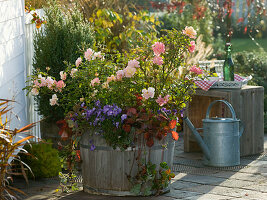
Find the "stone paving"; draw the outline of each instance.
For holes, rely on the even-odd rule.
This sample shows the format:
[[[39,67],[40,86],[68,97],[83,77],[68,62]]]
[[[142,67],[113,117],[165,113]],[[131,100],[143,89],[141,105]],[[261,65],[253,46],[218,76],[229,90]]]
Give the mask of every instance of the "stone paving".
[[[183,153],[183,143],[182,138],[176,145],[176,149],[174,161],[175,178],[171,181],[171,191],[161,196],[153,197],[116,197],[92,195],[85,193],[81,190],[73,193],[68,194],[56,193],[55,190],[58,186],[58,180],[54,179],[48,180],[30,182],[29,187],[20,181],[14,185],[24,190],[29,196],[22,198],[26,200],[42,200],[46,199],[53,200],[122,200],[173,200],[177,199],[196,200],[220,200],[224,199],[237,200],[247,199],[260,200],[267,200],[267,136],[265,136],[265,153],[257,156],[243,157],[241,160],[241,165],[237,167],[221,168],[206,167],[201,163],[202,153]]]

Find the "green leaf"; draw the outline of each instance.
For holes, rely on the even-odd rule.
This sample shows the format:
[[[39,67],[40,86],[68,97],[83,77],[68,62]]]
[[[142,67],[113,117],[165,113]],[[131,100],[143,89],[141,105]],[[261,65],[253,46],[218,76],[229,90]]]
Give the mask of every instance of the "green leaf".
[[[144,196],[148,196],[152,195],[152,187],[146,187],[143,193]]]
[[[139,195],[141,191],[141,184],[137,184],[135,185],[134,185],[132,189],[131,188],[130,192],[136,195]]]
[[[164,169],[168,169],[169,168],[166,162],[162,162],[161,164],[160,162],[160,167]]]

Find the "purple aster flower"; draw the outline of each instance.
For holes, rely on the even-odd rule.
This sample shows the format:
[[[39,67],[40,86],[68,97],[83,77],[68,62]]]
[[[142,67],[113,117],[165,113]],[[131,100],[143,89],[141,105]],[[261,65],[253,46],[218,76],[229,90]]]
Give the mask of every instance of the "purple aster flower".
[[[119,122],[116,122],[115,125],[117,129],[119,126]]]
[[[91,151],[94,151],[96,147],[95,146],[93,143],[90,148]]]
[[[95,126],[98,124],[99,120],[99,118],[95,118],[95,122],[94,120],[93,124]]]
[[[102,109],[100,109],[96,111],[97,118],[98,117],[101,115],[102,111]]]
[[[127,114],[123,114],[121,117],[121,123],[123,123],[123,121],[127,118]]]
[[[81,107],[84,107],[85,105],[84,101],[81,105]]]
[[[180,109],[181,117],[183,117],[183,114],[186,109],[184,107],[181,111]]]
[[[167,115],[170,115],[171,114],[171,110],[166,110]]]
[[[96,108],[97,107],[100,107],[101,105],[99,100],[98,99],[95,103]]]
[[[103,108],[103,112],[106,114],[110,109],[110,105],[105,105]]]
[[[106,119],[105,118],[103,115],[100,119],[101,123],[102,122]]]
[[[107,116],[112,116],[113,114],[113,110],[109,110],[107,113]]]

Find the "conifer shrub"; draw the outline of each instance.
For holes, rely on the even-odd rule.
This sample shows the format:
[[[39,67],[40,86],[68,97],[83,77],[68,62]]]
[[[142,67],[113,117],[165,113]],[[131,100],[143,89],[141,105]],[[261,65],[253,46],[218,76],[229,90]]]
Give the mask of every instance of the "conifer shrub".
[[[66,63],[74,63],[80,55],[80,49],[91,47],[94,41],[93,32],[90,23],[84,20],[83,16],[75,6],[71,9],[66,9],[66,7],[60,6],[55,0],[51,0],[47,8],[44,8],[45,14],[45,19],[47,22],[42,29],[37,30],[34,36],[34,46],[33,71],[34,74],[41,72],[47,72],[50,77],[60,78],[60,71],[64,71],[66,68]],[[41,93],[36,96],[39,114],[43,116],[49,121],[56,121],[64,118],[64,111],[57,107],[51,107],[49,104],[49,98],[51,97]]]

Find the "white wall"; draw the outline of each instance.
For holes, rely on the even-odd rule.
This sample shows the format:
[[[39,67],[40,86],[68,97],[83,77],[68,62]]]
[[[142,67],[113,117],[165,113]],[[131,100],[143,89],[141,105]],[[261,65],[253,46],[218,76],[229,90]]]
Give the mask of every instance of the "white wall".
[[[19,116],[19,120],[15,117],[13,118],[11,126],[19,128],[27,123],[26,113],[26,109],[25,92],[21,89],[25,87],[25,33],[24,10],[24,0],[0,0],[0,98],[12,99],[13,96],[17,102],[14,106],[13,112]]]

